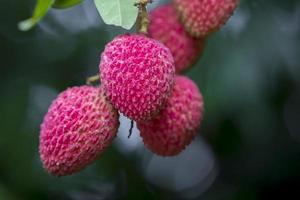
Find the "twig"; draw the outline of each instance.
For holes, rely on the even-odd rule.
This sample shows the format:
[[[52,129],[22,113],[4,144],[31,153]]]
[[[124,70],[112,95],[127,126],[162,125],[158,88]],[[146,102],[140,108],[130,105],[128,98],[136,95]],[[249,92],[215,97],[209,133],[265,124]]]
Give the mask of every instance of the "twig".
[[[100,80],[100,79],[99,75],[95,75],[88,77],[86,81],[87,86],[88,85],[91,85],[96,82]]]
[[[131,125],[130,126],[128,138],[130,138],[130,137],[132,134],[133,129],[134,125],[134,121],[132,119],[131,121]]]
[[[146,6],[147,6],[148,3],[152,3],[152,0],[141,0],[137,3],[135,3],[135,7],[136,5],[138,8],[137,26],[137,32],[143,34],[147,35],[148,33],[147,31],[149,23],[148,15]]]

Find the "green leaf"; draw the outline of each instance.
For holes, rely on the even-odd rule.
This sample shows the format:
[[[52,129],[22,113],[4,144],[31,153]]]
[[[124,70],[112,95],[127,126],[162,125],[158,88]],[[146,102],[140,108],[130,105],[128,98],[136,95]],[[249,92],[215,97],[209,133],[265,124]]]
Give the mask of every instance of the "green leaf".
[[[30,29],[35,25],[44,17],[47,12],[51,7],[54,2],[54,0],[38,0],[34,10],[33,16],[30,18],[25,20],[18,23],[18,28],[22,31],[26,31]]]
[[[74,6],[83,2],[85,0],[55,0],[54,5],[53,3],[52,7],[61,9],[68,8]]]
[[[94,0],[97,9],[99,13],[103,20],[106,24],[120,26],[126,29],[130,29],[134,24],[136,20],[138,14],[138,10],[136,6],[133,4],[137,1],[135,0]]]

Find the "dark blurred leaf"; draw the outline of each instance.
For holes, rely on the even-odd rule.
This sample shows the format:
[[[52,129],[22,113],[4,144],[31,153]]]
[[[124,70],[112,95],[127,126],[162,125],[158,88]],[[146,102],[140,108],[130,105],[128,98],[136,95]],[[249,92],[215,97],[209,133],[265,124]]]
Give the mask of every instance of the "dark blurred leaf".
[[[38,0],[34,10],[34,13],[32,17],[23,21],[19,22],[18,27],[21,31],[26,31],[30,29],[38,23],[45,15],[49,9],[50,9],[54,2],[54,0]]]
[[[53,3],[52,7],[61,9],[68,8],[74,6],[83,2],[83,0],[55,0],[54,5]]]

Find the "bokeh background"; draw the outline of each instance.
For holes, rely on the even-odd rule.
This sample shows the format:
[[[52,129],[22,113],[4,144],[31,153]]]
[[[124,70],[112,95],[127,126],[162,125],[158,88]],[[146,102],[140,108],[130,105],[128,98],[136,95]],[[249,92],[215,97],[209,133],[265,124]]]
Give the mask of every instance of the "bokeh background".
[[[99,56],[107,42],[125,30],[115,27],[104,25],[91,0],[87,0],[81,5],[65,10],[52,9],[37,27],[28,32],[17,31],[17,22],[30,17],[36,0],[1,0],[0,5],[0,184],[0,200],[58,200],[157,199],[247,200],[266,199],[300,199],[300,2],[296,0],[243,0],[234,15],[221,31],[212,35],[207,41],[205,52],[193,68],[187,74],[199,85],[205,100],[205,117],[196,140],[180,155],[172,158],[164,158],[153,155],[144,147],[136,129],[131,138],[127,139],[129,120],[121,116],[122,123],[116,141],[97,162],[78,174],[60,178],[53,177],[44,171],[39,160],[38,147],[39,126],[50,103],[59,92],[71,86],[84,84],[86,77],[98,73]],[[149,7],[152,8],[163,2],[157,0]]]

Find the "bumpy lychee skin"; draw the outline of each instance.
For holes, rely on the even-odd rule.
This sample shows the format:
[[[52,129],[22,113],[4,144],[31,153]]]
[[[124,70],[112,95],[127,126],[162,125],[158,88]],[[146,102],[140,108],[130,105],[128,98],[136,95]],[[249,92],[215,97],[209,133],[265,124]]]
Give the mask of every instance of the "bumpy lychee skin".
[[[197,59],[201,54],[203,50],[205,41],[202,39],[196,39],[188,35],[185,31],[184,26],[180,22],[175,9],[171,4],[168,4],[157,8],[150,13],[150,23],[148,28],[149,36],[161,42],[169,48],[174,58],[176,73],[180,73],[188,69]]]
[[[203,99],[201,94],[196,85],[189,78],[182,76],[176,76],[173,90],[171,96],[168,101],[165,108],[161,110],[159,114],[154,118],[148,121],[136,123],[141,135],[146,146],[153,152],[162,156],[173,156],[178,154],[194,139],[201,122],[203,114]]]
[[[80,87],[72,87],[61,93],[52,103],[41,125],[39,150],[42,163],[46,170],[56,176],[62,176],[71,174],[79,171],[94,161],[111,143],[116,134],[119,124],[118,117],[118,113],[106,99],[103,89],[89,86],[82,86]]]
[[[140,35],[133,35],[126,34],[117,37],[112,41],[106,45],[105,49],[101,56],[100,67],[99,65],[101,81],[105,89],[107,95],[112,104],[122,113],[129,118],[136,121],[140,121],[148,119],[154,116],[165,103],[169,97],[174,81],[174,76],[175,72],[174,61],[169,49],[159,42],[153,39]]]
[[[203,37],[207,36],[213,32],[217,31],[230,17],[232,15],[238,4],[239,0],[173,0],[173,2],[187,31],[194,37]]]

